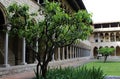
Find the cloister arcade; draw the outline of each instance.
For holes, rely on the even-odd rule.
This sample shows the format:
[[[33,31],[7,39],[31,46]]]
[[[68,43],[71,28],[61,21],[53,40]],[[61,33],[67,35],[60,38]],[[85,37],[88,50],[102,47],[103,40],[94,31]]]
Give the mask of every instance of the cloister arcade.
[[[4,66],[6,67],[19,65],[23,64],[21,65],[30,64],[35,64],[35,56],[33,52],[31,51],[30,50],[26,45],[25,39],[23,39],[16,37],[17,38],[10,37],[8,32],[2,31],[9,25],[7,25],[6,12],[5,8],[2,4],[1,2],[0,5],[0,66]],[[86,48],[82,46],[84,45],[79,45],[81,44],[77,45],[73,44],[73,45],[66,47],[60,48],[56,48],[56,51],[54,55],[53,56],[52,62],[53,61],[57,61],[68,60],[78,58],[85,57],[89,57],[90,55],[90,48]]]

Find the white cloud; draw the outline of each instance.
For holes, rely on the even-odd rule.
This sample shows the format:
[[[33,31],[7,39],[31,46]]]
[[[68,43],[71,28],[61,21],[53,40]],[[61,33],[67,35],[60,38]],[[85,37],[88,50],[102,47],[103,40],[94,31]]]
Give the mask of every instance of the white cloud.
[[[93,17],[92,18],[94,23],[103,22],[120,21],[120,0],[83,0],[84,3],[88,11],[89,12],[93,14]]]

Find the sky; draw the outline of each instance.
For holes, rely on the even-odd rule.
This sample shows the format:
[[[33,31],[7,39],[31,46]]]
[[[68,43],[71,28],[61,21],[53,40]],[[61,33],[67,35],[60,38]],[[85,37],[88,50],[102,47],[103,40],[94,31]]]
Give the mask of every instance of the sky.
[[[120,22],[120,0],[83,0],[83,1],[88,12],[92,14],[92,17],[93,23],[102,23],[105,22],[103,23],[110,22],[117,22],[115,21]]]

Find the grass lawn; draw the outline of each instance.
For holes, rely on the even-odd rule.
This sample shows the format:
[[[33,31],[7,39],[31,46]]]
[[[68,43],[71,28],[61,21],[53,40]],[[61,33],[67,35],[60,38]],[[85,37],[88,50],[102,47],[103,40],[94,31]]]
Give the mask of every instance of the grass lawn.
[[[94,66],[95,68],[99,68],[100,66],[101,70],[103,70],[103,72],[107,75],[116,76],[120,76],[120,62],[116,61],[118,62],[114,61],[108,61],[105,63],[102,62],[104,61],[94,61],[96,62],[91,62],[86,64],[85,67],[86,65],[89,69],[90,68]]]

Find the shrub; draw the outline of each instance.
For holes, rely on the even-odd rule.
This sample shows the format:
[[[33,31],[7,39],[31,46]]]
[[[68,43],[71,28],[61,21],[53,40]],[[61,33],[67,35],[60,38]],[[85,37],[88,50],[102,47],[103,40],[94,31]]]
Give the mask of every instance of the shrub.
[[[104,79],[105,76],[103,72],[100,68],[96,68],[94,67],[90,69],[86,68],[88,67],[82,66],[84,67],[72,68],[74,67],[61,68],[57,69],[59,68],[53,69],[49,69],[46,76],[46,79]],[[44,78],[40,78],[38,79],[42,79]]]
[[[77,75],[74,77],[77,77],[73,79],[104,79],[105,76],[103,72],[100,68],[96,68],[94,67],[90,69],[87,69],[87,68],[83,66],[84,67],[81,67],[77,68],[74,74],[75,75]]]

